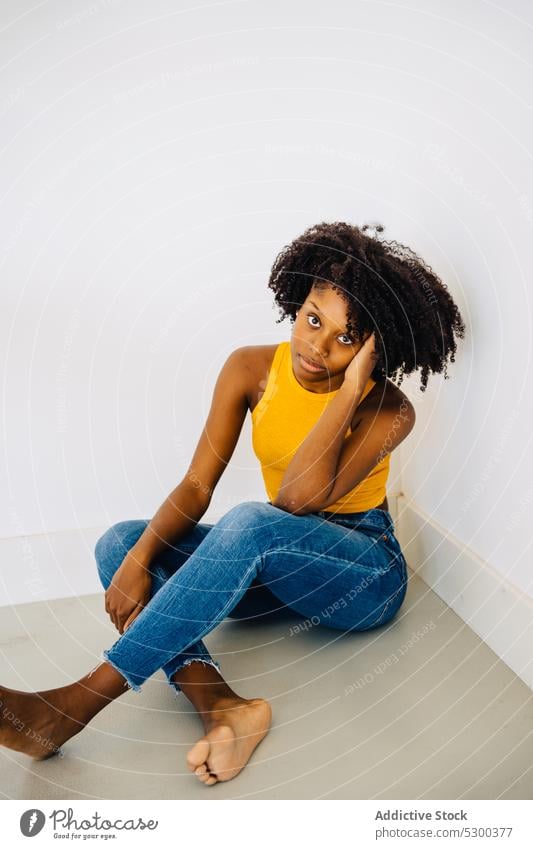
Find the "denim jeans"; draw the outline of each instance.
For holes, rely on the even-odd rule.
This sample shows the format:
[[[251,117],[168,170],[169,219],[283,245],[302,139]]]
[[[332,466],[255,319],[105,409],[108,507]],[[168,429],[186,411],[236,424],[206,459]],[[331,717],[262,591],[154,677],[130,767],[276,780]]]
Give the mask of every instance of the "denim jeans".
[[[226,618],[264,620],[303,616],[315,623],[346,632],[363,631],[381,626],[394,617],[403,602],[407,588],[407,569],[390,513],[377,508],[358,513],[338,514],[322,511],[300,515],[291,514],[268,503],[252,501],[236,505],[214,525],[197,523],[178,543],[157,556],[151,564],[152,586],[150,601],[122,635],[102,656],[125,678],[125,685],[136,691],[160,667],[176,692],[181,688],[171,679],[178,669],[198,660],[220,669],[220,664],[212,659],[202,639]],[[106,590],[126,554],[142,534],[150,520],[129,520],[112,525],[96,543],[95,555],[101,582]]]

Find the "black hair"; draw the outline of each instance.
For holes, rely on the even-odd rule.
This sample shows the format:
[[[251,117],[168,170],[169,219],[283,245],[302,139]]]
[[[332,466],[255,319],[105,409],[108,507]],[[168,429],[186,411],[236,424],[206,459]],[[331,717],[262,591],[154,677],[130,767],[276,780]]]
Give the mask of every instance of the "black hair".
[[[400,387],[404,376],[421,369],[421,392],[425,391],[429,373],[443,373],[447,379],[447,359],[455,361],[456,344],[454,336],[464,338],[465,327],[458,308],[445,285],[431,268],[411,249],[395,241],[386,241],[366,233],[373,229],[378,235],[386,229],[380,224],[357,226],[342,222],[321,223],[309,228],[279,253],[272,267],[268,285],[272,289],[281,314],[277,324],[289,316],[292,322],[312,287],[333,286],[348,304],[348,331],[353,338],[363,339],[374,330],[377,359],[371,376],[375,380],[386,377],[397,380]]]

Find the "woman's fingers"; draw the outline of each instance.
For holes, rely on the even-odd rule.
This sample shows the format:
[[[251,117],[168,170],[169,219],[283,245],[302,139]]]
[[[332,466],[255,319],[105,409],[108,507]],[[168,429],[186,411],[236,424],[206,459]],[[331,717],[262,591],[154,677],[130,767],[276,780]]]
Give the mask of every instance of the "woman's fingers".
[[[116,629],[120,631],[120,620],[118,615],[116,611],[106,604],[106,611],[108,614],[113,625]]]
[[[108,612],[111,620],[114,626],[119,632],[122,635],[127,628],[140,612],[143,608],[140,604],[131,612],[121,613],[110,609]]]
[[[147,600],[150,596],[150,581],[146,587],[146,577],[143,570],[142,576],[134,575],[135,582],[120,587],[116,573],[113,581],[108,588],[105,595],[105,608],[114,626],[122,635],[129,626],[143,609]]]
[[[106,612],[110,618],[113,625],[115,625],[114,616],[114,615],[109,603],[107,592],[106,591],[105,600],[105,610]]]
[[[123,630],[125,631],[134,620],[141,611],[143,608],[143,606],[139,604],[132,612],[129,616],[125,622]]]

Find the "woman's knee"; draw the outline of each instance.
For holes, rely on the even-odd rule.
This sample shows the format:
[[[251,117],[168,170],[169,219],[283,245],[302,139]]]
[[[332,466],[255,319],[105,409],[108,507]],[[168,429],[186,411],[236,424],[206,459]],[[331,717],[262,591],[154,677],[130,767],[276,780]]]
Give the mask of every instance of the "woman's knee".
[[[248,501],[237,504],[224,515],[223,519],[227,520],[235,521],[241,524],[254,526],[265,519],[271,521],[274,509],[269,503],[257,501]]]
[[[123,561],[125,556],[142,534],[148,523],[148,520],[125,520],[112,525],[95,543],[94,553],[99,576],[105,590],[110,585],[113,576]]]
[[[224,544],[233,545],[237,544],[241,547],[251,546],[256,550],[266,551],[279,534],[279,511],[267,503],[256,501],[248,501],[237,504],[222,517],[217,524],[218,532],[223,532],[221,536],[217,533],[214,539]]]

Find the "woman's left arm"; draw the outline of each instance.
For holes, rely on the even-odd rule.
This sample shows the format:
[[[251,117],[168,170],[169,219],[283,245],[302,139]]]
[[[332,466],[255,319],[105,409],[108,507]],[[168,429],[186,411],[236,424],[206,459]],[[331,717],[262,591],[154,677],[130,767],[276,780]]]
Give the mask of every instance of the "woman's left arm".
[[[278,493],[273,505],[292,513],[301,514],[323,510],[357,486],[382,459],[403,441],[415,424],[415,411],[408,399],[394,387],[393,391],[386,392],[378,411],[370,407],[348,439],[345,435],[375,364],[373,333],[363,345],[346,370],[344,382],[335,397],[295,453],[286,470]]]

